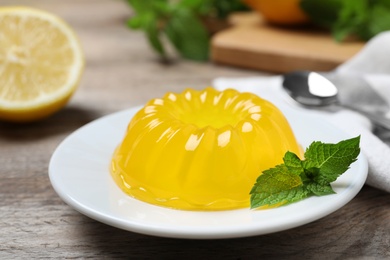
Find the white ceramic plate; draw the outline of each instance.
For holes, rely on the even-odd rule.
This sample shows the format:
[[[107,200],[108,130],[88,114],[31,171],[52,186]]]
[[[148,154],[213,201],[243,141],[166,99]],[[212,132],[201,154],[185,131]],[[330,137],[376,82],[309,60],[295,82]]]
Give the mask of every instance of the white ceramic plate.
[[[134,108],[107,116],[90,123],[76,131],[64,140],[55,151],[50,161],[49,172],[51,182],[58,195],[68,204],[80,212],[98,221],[126,230],[146,234],[167,237],[205,239],[242,237],[265,234],[293,228],[319,219],[335,211],[350,201],[361,189],[366,179],[368,168],[366,158],[361,154],[351,168],[332,184],[337,194],[319,197],[312,197],[296,203],[277,208],[265,210],[254,210],[246,209],[212,212],[200,212],[173,210],[148,204],[129,197],[118,188],[112,179],[109,172],[109,166],[112,153],[123,137],[128,123],[134,114],[140,108]],[[290,123],[300,143],[306,148],[312,141],[319,140],[325,142],[337,142],[350,137],[345,133],[315,117],[301,111],[285,110],[284,112]]]

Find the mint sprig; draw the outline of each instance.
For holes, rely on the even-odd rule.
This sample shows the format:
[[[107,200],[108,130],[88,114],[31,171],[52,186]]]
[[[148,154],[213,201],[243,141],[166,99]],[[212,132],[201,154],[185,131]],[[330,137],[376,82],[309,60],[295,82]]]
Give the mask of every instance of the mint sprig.
[[[133,16],[128,20],[128,25],[132,30],[143,30],[150,45],[164,60],[168,60],[168,53],[167,49],[169,44],[184,58],[199,61],[205,61],[209,59],[209,48],[210,34],[212,29],[207,26],[207,21],[211,20],[215,22],[224,19],[232,12],[237,11],[247,10],[246,5],[239,0],[178,0],[174,1],[166,0],[127,0],[133,11]]]
[[[251,191],[251,209],[263,206],[278,206],[299,201],[312,195],[321,196],[335,193],[330,184],[335,181],[338,177],[348,170],[351,164],[356,161],[360,151],[359,145],[360,141],[360,136],[334,144],[318,142],[313,142],[304,153],[304,160],[302,160],[295,154],[287,151],[283,159],[284,163],[263,172],[257,179]]]
[[[334,38],[338,41],[342,41],[346,39],[350,36],[356,36],[363,40],[368,40],[381,32],[390,30],[390,20],[388,15],[390,11],[390,0],[300,0],[300,6],[304,12],[308,15],[313,23],[331,30]]]

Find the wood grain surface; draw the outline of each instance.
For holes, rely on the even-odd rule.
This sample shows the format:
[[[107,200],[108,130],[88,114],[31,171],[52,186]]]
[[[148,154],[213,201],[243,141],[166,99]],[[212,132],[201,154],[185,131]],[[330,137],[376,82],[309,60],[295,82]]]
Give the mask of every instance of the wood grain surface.
[[[300,27],[283,27],[268,24],[257,12],[249,12],[233,14],[230,21],[233,26],[221,31],[213,36],[212,43],[212,60],[218,63],[247,68],[280,73],[284,73],[294,70],[303,70],[326,71],[332,70],[352,57],[364,47],[365,43],[361,41],[347,41],[340,43],[336,42],[329,32],[308,26]]]
[[[390,259],[390,194],[366,186],[349,204],[326,217],[303,226],[286,231],[262,236],[236,239],[216,240],[186,240],[162,238],[143,235],[121,230],[98,222],[79,213],[61,201],[51,186],[48,177],[48,164],[53,151],[66,136],[83,125],[104,115],[144,103],[151,98],[161,96],[168,91],[181,91],[188,86],[199,89],[211,84],[213,78],[222,76],[233,77],[256,76],[258,72],[229,68],[208,63],[197,63],[176,59],[170,64],[161,64],[145,42],[143,34],[126,29],[125,23],[132,11],[124,2],[117,0],[46,0],[38,1],[1,0],[0,5],[30,5],[58,14],[74,27],[84,47],[86,58],[86,68],[80,87],[66,108],[48,119],[40,122],[24,125],[0,123],[0,259],[56,259],[81,258],[104,259],[122,258],[131,259],[337,259]]]

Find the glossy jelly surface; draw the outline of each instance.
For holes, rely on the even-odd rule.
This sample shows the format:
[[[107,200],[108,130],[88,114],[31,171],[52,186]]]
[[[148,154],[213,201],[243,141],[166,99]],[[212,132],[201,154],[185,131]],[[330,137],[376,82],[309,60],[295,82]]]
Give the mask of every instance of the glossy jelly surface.
[[[300,154],[300,148],[285,117],[273,104],[251,93],[240,93],[231,89],[220,92],[211,88],[200,91],[189,89],[180,94],[168,93],[163,97],[151,100],[132,118],[122,143],[117,148],[112,158],[111,173],[115,181],[124,192],[135,198],[148,203],[177,209],[192,210],[223,210],[249,207],[249,193],[256,179],[262,171],[281,163],[286,150]]]

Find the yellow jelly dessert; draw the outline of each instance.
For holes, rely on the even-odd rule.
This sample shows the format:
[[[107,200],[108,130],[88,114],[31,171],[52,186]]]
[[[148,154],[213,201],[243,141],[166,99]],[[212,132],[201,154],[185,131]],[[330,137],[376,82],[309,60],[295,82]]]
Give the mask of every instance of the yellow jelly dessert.
[[[249,192],[262,171],[281,163],[286,150],[301,154],[299,146],[285,117],[273,104],[251,93],[240,93],[231,89],[220,92],[211,88],[200,91],[189,89],[180,94],[168,93],[163,97],[149,101],[132,119],[122,142],[115,151],[112,161],[111,172],[115,181],[124,192],[142,201],[157,205],[178,209],[191,210],[222,210],[249,207]]]

